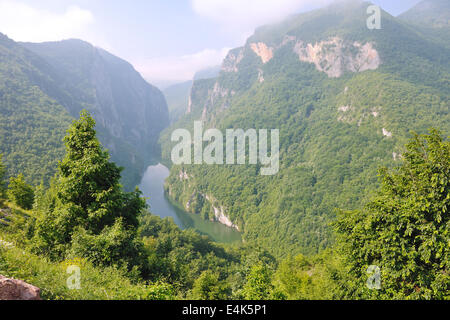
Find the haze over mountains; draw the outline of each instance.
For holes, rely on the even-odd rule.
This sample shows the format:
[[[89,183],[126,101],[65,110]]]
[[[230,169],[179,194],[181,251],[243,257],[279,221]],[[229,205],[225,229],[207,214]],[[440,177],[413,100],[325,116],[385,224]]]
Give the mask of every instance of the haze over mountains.
[[[43,43],[17,43],[0,33],[0,68],[2,97],[0,101],[2,112],[0,117],[3,139],[0,146],[11,175],[22,171],[35,183],[39,183],[42,178],[46,183],[56,168],[56,159],[59,159],[63,151],[62,138],[71,120],[77,117],[82,109],[86,109],[92,113],[97,122],[97,128],[102,143],[110,152],[114,161],[125,168],[123,182],[129,189],[137,185],[144,170],[154,159],[159,157],[158,135],[169,123],[167,106],[163,94],[156,88],[146,82],[129,63],[87,43],[79,40],[71,40]]]

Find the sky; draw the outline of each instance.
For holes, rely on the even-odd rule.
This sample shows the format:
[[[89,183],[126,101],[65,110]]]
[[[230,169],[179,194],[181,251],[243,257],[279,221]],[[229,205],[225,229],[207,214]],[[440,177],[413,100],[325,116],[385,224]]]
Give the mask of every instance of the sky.
[[[275,22],[291,14],[302,12],[327,5],[332,0],[127,0],[0,0],[0,31],[15,41],[40,42],[77,38],[87,41],[112,53],[128,61],[150,82],[161,88],[171,84],[192,79],[195,72],[207,67],[219,65],[229,50],[242,45],[258,26]],[[371,0],[376,4],[395,16],[414,6],[420,0]]]

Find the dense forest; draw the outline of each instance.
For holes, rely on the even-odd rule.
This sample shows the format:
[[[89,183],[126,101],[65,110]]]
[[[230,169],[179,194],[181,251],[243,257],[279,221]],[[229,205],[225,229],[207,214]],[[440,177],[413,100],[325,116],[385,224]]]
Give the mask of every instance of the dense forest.
[[[380,169],[381,186],[367,204],[355,211],[341,210],[334,224],[334,232],[338,240],[335,244],[315,255],[289,255],[280,261],[262,247],[249,244],[224,245],[215,243],[191,230],[181,230],[170,220],[151,215],[139,190],[124,192],[119,182],[121,169],[109,160],[109,155],[99,143],[94,128],[96,123],[87,112],[83,111],[79,120],[73,122],[64,139],[66,152],[49,187],[42,185],[33,188],[27,184],[22,175],[11,177],[7,191],[3,182],[0,187],[2,208],[0,212],[0,273],[6,276],[24,279],[42,288],[42,296],[47,299],[252,299],[449,299],[449,229],[450,144],[438,131],[432,130],[427,135],[416,135],[410,139],[400,165],[392,169]],[[66,267],[72,264],[79,265],[83,271],[83,289],[70,291],[66,286]],[[376,290],[366,284],[368,267],[374,265],[380,270],[381,286]],[[5,171],[4,165],[0,163],[0,181],[4,181]]]

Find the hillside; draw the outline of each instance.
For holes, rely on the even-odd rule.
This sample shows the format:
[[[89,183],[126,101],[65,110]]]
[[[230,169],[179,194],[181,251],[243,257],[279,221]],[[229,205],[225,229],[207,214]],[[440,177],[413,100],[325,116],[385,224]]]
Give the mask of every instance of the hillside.
[[[162,133],[163,157],[168,160],[173,145],[170,141],[170,133],[177,128],[192,128],[194,120],[202,120],[205,128],[280,129],[280,172],[272,177],[259,175],[260,166],[246,165],[194,165],[172,166],[166,189],[170,196],[191,212],[200,213],[207,219],[218,219],[217,212],[222,212],[242,231],[246,241],[260,244],[277,256],[300,253],[312,254],[331,245],[334,241],[329,225],[335,218],[335,208],[352,209],[364,202],[378,186],[377,169],[383,166],[391,167],[396,165],[404,152],[403,145],[413,132],[424,133],[431,127],[437,127],[447,134],[450,130],[449,100],[450,96],[450,50],[440,42],[431,40],[402,20],[382,11],[382,30],[369,30],[366,26],[366,10],[370,3],[357,1],[350,1],[292,17],[279,24],[258,28],[242,47],[231,50],[223,62],[220,75],[214,79],[194,81],[186,116]]]
[[[0,144],[0,153],[4,153],[9,175],[14,175],[22,171],[32,183],[38,184],[42,180],[47,181],[55,171],[57,161],[63,154],[62,138],[71,120],[78,116],[82,109],[90,110],[97,121],[97,128],[102,143],[110,150],[113,160],[125,168],[123,182],[126,187],[132,189],[137,184],[144,169],[159,153],[157,138],[161,130],[168,125],[168,112],[164,97],[160,91],[143,80],[130,64],[102,50],[82,41],[74,40],[46,43],[17,43],[0,34],[0,72],[4,94],[0,98],[2,136],[6,137]]]
[[[180,119],[186,112],[188,108],[189,104],[189,98],[191,91],[193,81],[197,81],[205,79],[216,78],[219,74],[220,70],[220,66],[218,67],[212,67],[203,69],[195,73],[193,79],[188,81],[172,85],[163,90],[165,96],[167,101],[169,111],[169,115],[171,123],[172,123]]]
[[[416,24],[435,28],[450,27],[450,22],[449,18],[450,12],[450,3],[445,0],[425,0],[420,2],[415,6],[407,11],[399,15],[399,18]]]
[[[169,116],[171,124],[172,123],[180,119],[185,113],[187,109],[190,92],[192,85],[192,81],[188,81],[181,83],[170,86],[163,90],[164,95],[166,99],[169,111]]]

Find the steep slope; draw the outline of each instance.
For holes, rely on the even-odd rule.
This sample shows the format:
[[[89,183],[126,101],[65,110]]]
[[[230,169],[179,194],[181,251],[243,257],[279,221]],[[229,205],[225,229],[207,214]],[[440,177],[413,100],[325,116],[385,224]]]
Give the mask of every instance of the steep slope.
[[[399,18],[406,21],[412,22],[416,24],[436,28],[446,27],[450,27],[450,22],[449,18],[450,12],[450,2],[446,0],[425,0],[420,2],[412,8],[398,16]]]
[[[301,252],[311,253],[327,246],[332,242],[329,224],[333,220],[335,207],[351,209],[360,204],[377,185],[377,169],[381,166],[393,166],[401,155],[403,145],[412,130],[424,133],[431,125],[450,133],[449,97],[450,51],[439,43],[429,40],[402,21],[382,11],[382,30],[369,30],[366,25],[368,2],[350,1],[290,18],[280,24],[258,28],[243,47],[231,50],[223,63],[220,76],[215,79],[195,81],[192,90],[188,114],[161,135],[164,145],[163,156],[169,160],[171,151],[170,134],[176,128],[192,128],[194,120],[203,120],[205,130],[210,127],[222,129],[231,128],[280,129],[280,172],[273,176],[260,176],[260,165],[193,165],[173,166],[166,188],[171,197],[182,204],[189,211],[200,213],[206,218],[218,220],[221,213],[243,232],[245,240],[259,243],[279,256]]]
[[[127,188],[133,188],[139,181],[140,175],[153,158],[159,157],[159,149],[157,139],[160,131],[168,125],[168,112],[164,96],[158,89],[145,82],[129,63],[87,43],[79,40],[65,40],[67,41],[44,43],[15,43],[8,40],[10,57],[15,55],[19,52],[26,52],[26,59],[39,62],[32,64],[48,82],[44,82],[32,76],[33,83],[47,98],[64,107],[72,117],[77,117],[80,111],[84,108],[91,112],[96,120],[100,139],[105,147],[109,149],[113,160],[125,168],[123,182]],[[5,74],[6,79],[14,79],[19,74],[13,73]],[[28,113],[32,113],[37,106],[34,102],[29,107]],[[13,164],[10,169],[12,173],[19,171]],[[12,127],[9,135],[16,136],[16,131]],[[8,150],[2,147],[1,151],[5,153],[8,159]],[[25,160],[19,163],[28,162],[27,167],[35,162]],[[11,61],[4,60],[4,65],[11,65]],[[9,115],[5,113],[5,121],[9,121]],[[23,83],[24,88],[30,84]],[[33,181],[37,178],[32,175]],[[65,133],[63,129],[60,134]]]
[[[113,160],[122,166],[126,167],[124,183],[132,188],[139,180],[140,175],[152,159],[159,157],[159,147],[157,143],[159,132],[168,125],[168,111],[164,96],[157,88],[147,83],[134,69],[129,63],[87,43],[79,40],[65,40],[67,41],[31,44],[23,42],[23,46],[42,57],[59,72],[60,76],[63,80],[62,86],[65,91],[69,92],[70,100],[56,98],[62,105],[67,106],[72,116],[77,116],[82,108],[86,108],[91,111],[97,122],[97,130],[103,144],[111,153]]]
[[[189,96],[193,81],[192,80],[170,86],[163,90],[164,95],[166,99],[169,111],[169,116],[171,124],[172,123],[178,120],[185,114],[187,109]]]
[[[450,2],[446,0],[425,0],[420,2],[415,6],[397,17],[406,22],[429,39],[432,39],[445,46],[450,47]]]
[[[172,123],[180,119],[186,112],[188,108],[189,104],[189,99],[193,82],[205,79],[215,78],[219,75],[220,71],[220,66],[216,67],[211,67],[203,69],[195,73],[193,80],[188,81],[181,83],[175,84],[163,90],[163,92],[166,98],[169,110],[169,114],[171,123]]]
[[[3,153],[3,160],[7,166],[9,175],[16,175],[21,172],[34,183],[38,183],[42,180],[48,181],[55,171],[58,160],[62,158],[64,151],[62,140],[66,130],[69,126],[72,118],[64,107],[45,93],[44,89],[59,91],[55,82],[56,76],[54,70],[42,59],[28,51],[0,33],[0,153]]]

